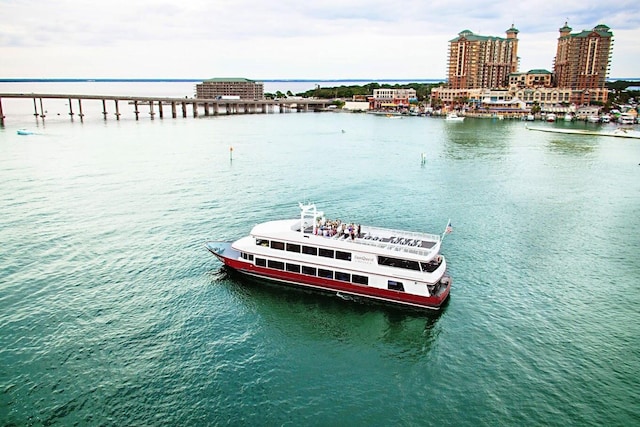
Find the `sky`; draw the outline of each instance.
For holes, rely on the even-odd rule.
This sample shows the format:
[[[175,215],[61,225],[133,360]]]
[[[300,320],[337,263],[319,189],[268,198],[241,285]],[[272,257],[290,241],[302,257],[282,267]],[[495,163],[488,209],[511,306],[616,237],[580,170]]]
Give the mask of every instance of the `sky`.
[[[560,27],[567,23],[575,33],[603,24],[609,26],[615,37],[609,78],[640,77],[640,1],[550,0],[525,1],[485,0],[451,2],[438,0],[331,0],[312,1],[290,0],[112,0],[96,2],[85,0],[0,0],[0,78],[134,78],[202,79],[216,77],[242,77],[257,80],[288,79],[446,79],[448,42],[465,29],[479,35],[504,37],[512,24],[518,29],[520,70],[552,69]]]

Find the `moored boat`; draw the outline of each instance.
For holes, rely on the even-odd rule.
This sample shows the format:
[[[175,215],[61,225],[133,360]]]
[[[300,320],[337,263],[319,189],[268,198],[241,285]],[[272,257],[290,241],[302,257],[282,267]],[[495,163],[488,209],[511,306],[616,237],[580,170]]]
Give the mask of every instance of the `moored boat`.
[[[549,122],[555,122],[557,118],[557,116],[553,113],[548,113],[545,118],[546,121]]]
[[[464,118],[463,116],[458,116],[456,112],[452,113],[447,114],[447,115],[445,119],[446,121],[461,122],[465,119]]]
[[[265,222],[254,226],[249,235],[232,242],[212,241],[205,243],[205,247],[228,267],[240,273],[286,285],[422,309],[439,309],[448,298],[452,281],[448,274],[445,258],[439,252],[445,232],[450,231],[450,223],[442,235],[397,230],[329,220],[312,204],[300,205],[300,218]]]

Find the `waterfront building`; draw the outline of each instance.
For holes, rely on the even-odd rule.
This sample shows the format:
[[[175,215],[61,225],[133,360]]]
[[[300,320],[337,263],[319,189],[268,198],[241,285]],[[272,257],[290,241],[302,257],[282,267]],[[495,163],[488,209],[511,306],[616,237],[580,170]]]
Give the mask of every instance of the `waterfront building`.
[[[534,69],[527,72],[513,73],[509,74],[509,88],[529,88],[552,87],[553,83],[553,75],[550,71],[542,69]]]
[[[572,29],[566,24],[559,29],[560,35],[558,39],[557,50],[554,62],[555,87],[566,88],[572,89],[571,102],[577,104],[587,104],[592,101],[607,102],[608,91],[605,86],[610,64],[613,42],[613,35],[608,26],[601,24],[590,30],[585,30],[571,35]]]
[[[506,32],[507,38],[477,35],[468,30],[461,31],[456,38],[449,41],[448,64],[448,87],[454,89],[465,89],[488,88],[498,89],[507,87],[509,75],[518,71],[518,58],[517,54],[518,42],[517,35],[518,31],[513,25]]]
[[[392,108],[408,108],[411,102],[412,101],[417,100],[417,94],[415,89],[411,88],[401,88],[397,89],[385,88],[373,89],[373,96],[371,100],[371,109]]]
[[[196,98],[205,99],[214,99],[223,96],[237,96],[241,99],[254,100],[260,100],[264,99],[264,83],[244,78],[213,78],[204,81],[196,85]]]

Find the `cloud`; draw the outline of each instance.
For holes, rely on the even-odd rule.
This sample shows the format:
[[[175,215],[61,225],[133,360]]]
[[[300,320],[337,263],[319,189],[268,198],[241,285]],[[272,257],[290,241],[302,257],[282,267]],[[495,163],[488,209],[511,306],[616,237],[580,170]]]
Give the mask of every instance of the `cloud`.
[[[551,68],[560,27],[567,21],[575,32],[603,23],[611,27],[615,37],[614,70],[631,75],[638,69],[636,41],[640,33],[640,7],[636,2],[624,0],[608,3],[596,1],[533,2],[477,1],[452,5],[449,1],[387,0],[328,0],[321,2],[237,0],[197,0],[181,3],[158,0],[91,2],[76,0],[61,0],[57,2],[0,0],[0,53],[3,58],[4,77],[42,77],[42,65],[33,69],[34,55],[47,58],[46,77],[97,77],[133,76],[127,73],[150,73],[140,77],[210,77],[224,74],[260,78],[283,78],[362,77],[362,73],[393,78],[411,77],[440,78],[445,76],[448,42],[466,28],[478,34],[504,37],[507,29],[513,24],[519,29],[521,69]]]

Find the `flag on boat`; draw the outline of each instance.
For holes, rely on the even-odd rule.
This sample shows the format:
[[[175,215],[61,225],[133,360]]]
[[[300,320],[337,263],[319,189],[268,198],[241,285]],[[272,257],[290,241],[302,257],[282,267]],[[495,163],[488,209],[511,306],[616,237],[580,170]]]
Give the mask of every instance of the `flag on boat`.
[[[445,232],[447,234],[451,233],[453,231],[451,223],[450,219],[446,227]]]

